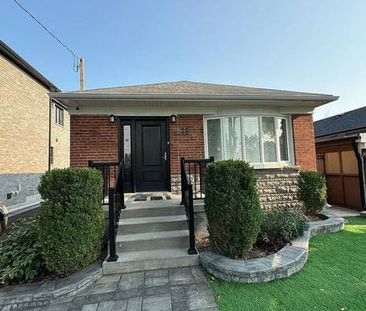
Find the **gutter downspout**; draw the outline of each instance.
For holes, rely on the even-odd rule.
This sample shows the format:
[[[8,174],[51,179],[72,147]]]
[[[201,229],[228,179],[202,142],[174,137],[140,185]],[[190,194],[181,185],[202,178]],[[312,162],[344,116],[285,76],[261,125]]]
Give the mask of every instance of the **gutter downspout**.
[[[50,171],[51,167],[51,124],[52,104],[52,100],[50,96],[49,98],[49,128],[48,132],[49,136],[48,147],[48,171]]]
[[[352,144],[356,157],[358,165],[359,181],[360,192],[361,200],[361,204],[363,211],[365,208],[365,194],[364,183],[365,179],[363,165],[362,156],[359,151],[357,142],[353,142]]]

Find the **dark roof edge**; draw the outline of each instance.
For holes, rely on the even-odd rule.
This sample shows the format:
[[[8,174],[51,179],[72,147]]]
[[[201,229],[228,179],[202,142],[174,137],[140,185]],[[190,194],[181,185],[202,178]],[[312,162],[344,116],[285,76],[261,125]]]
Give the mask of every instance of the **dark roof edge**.
[[[51,82],[32,66],[13,50],[1,40],[0,41],[0,54],[3,55],[10,61],[19,67],[44,86],[48,88],[51,92],[57,92],[61,91],[60,89]]]
[[[347,136],[332,136],[330,135],[329,137],[325,136],[316,138],[315,141],[317,144],[331,142],[340,140],[344,141],[345,140],[355,140],[359,138],[360,136],[360,134],[359,133],[355,133]]]
[[[344,130],[342,131],[334,132],[322,135],[315,136],[316,139],[325,139],[329,137],[331,138],[332,137],[343,135],[349,135],[358,134],[362,132],[366,132],[366,127],[364,126],[365,127],[361,127]]]

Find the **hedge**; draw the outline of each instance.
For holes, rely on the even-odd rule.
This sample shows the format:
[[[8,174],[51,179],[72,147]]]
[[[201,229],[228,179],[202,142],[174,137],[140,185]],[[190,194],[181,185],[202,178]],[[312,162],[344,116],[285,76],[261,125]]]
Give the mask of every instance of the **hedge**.
[[[103,182],[101,174],[95,169],[88,169],[69,168],[65,169],[55,169],[48,172],[43,175],[38,189],[44,201],[41,205],[40,210],[40,237],[42,248],[42,253],[49,271],[64,275],[81,269],[97,259],[100,252],[102,239],[104,228],[104,214],[101,206],[102,198],[102,184]]]
[[[305,213],[308,214],[313,215],[320,212],[325,207],[326,203],[327,193],[326,182],[325,178],[321,173],[313,171],[301,171],[298,178],[299,192],[299,196],[300,200],[304,202]]]
[[[242,257],[252,246],[256,239],[259,231],[261,220],[261,213],[258,195],[256,189],[256,178],[254,169],[246,162],[235,160],[226,160],[212,163],[208,165],[205,176],[205,210],[208,222],[208,229],[210,236],[210,242],[217,252],[223,255],[232,258]]]
[[[307,221],[301,209],[294,209],[283,207],[279,207],[267,210],[263,210],[263,217],[260,232],[258,236],[258,242],[270,245],[277,249],[277,250],[290,241],[299,236],[301,236],[308,227]]]

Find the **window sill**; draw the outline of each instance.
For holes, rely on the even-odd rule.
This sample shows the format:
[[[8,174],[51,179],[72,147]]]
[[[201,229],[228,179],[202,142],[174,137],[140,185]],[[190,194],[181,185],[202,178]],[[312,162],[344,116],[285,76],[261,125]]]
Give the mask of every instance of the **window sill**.
[[[256,169],[267,169],[280,168],[278,169],[287,168],[296,168],[296,166],[291,163],[287,162],[277,162],[275,163],[262,163],[252,164],[253,168]]]

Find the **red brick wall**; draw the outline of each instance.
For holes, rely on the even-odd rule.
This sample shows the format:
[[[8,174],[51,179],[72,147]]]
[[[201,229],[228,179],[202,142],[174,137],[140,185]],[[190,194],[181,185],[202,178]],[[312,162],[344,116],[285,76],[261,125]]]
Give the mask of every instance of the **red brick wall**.
[[[312,115],[294,115],[292,119],[293,127],[293,132],[295,155],[295,161],[296,165],[300,166],[301,170],[316,170],[316,161],[315,142],[313,120]]]
[[[203,122],[203,115],[178,115],[178,119],[176,123],[170,125],[170,152],[171,174],[173,175],[180,174],[180,157],[193,158],[204,158],[204,145]]]
[[[71,146],[70,151],[70,163],[71,167],[86,167],[88,164],[88,160],[99,161],[118,161],[118,122],[110,123],[108,116],[92,116],[82,115],[78,116],[72,115],[70,119],[70,142]]]

